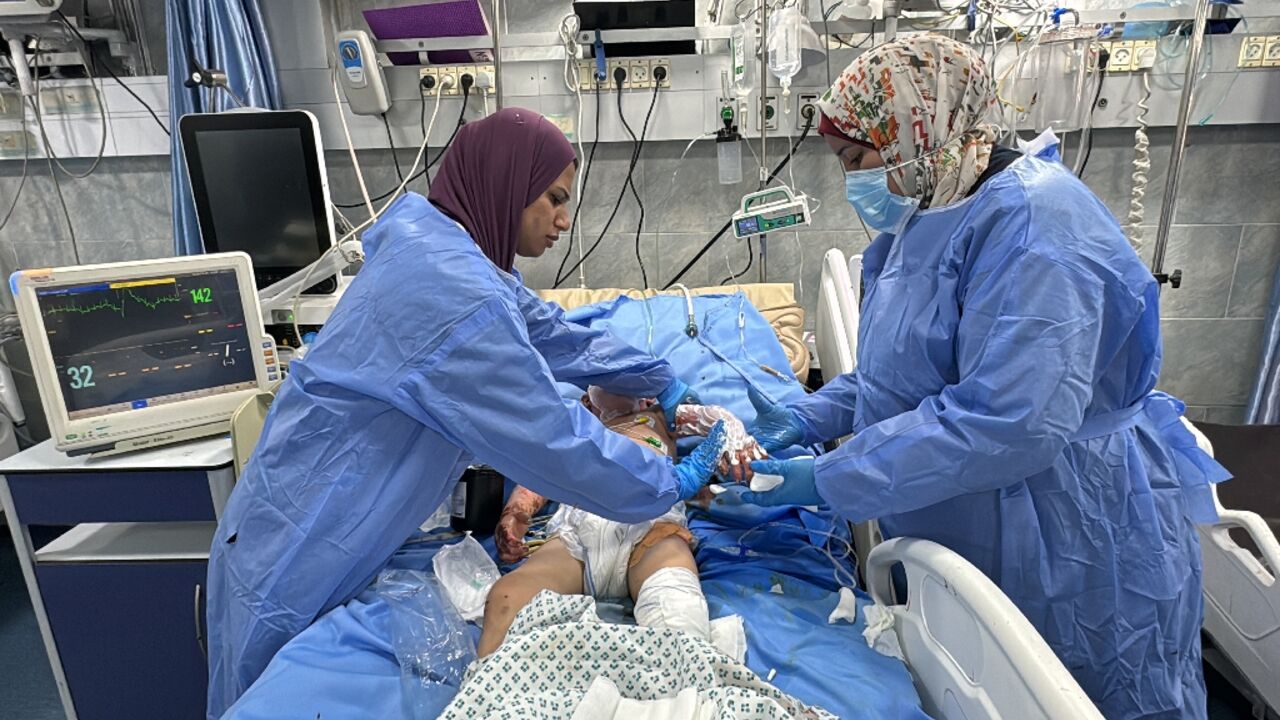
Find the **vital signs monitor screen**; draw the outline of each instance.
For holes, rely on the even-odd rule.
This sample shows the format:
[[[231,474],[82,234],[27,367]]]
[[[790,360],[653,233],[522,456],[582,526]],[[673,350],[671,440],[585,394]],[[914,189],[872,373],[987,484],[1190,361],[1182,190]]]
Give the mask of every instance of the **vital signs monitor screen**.
[[[38,289],[36,295],[69,418],[73,420],[256,387],[255,366],[235,271],[229,269]]]

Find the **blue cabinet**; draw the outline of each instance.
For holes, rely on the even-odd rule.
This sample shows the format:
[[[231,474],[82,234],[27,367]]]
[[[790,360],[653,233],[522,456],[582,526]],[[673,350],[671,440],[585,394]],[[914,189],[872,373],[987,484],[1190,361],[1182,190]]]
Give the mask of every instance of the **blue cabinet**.
[[[148,718],[203,719],[207,692],[207,664],[204,649],[204,592],[209,546],[233,481],[231,443],[225,437],[102,459],[68,458],[46,442],[0,462],[0,497],[67,718],[83,720]],[[41,548],[33,546],[31,526],[74,526]]]
[[[196,604],[201,601],[206,572],[206,562],[150,562],[92,563],[39,563],[36,568],[36,576],[79,720],[114,720],[124,718],[203,718],[207,687],[207,663],[198,639]],[[198,619],[203,623],[203,606]]]

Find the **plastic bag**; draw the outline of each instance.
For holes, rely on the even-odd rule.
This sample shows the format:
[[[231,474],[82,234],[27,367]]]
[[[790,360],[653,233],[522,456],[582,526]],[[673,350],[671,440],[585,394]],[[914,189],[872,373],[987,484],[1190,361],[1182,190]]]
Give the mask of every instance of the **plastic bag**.
[[[449,599],[465,621],[476,621],[482,619],[487,596],[494,583],[500,578],[500,572],[493,560],[479,543],[469,534],[459,542],[445,547],[438,551],[433,560],[433,570]]]
[[[415,720],[428,720],[438,716],[460,689],[468,666],[476,660],[477,652],[473,639],[457,610],[446,596],[437,580],[427,573],[411,570],[386,569],[380,574],[376,589],[377,594],[390,608],[391,641],[401,670],[402,702],[403,717]]]

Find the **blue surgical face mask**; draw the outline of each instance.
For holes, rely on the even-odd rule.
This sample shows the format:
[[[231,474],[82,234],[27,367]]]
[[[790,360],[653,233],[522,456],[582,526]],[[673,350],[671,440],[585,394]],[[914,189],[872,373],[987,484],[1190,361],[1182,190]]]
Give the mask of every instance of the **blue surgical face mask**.
[[[845,172],[847,198],[857,213],[868,226],[880,232],[899,235],[919,207],[919,199],[894,194],[888,186],[888,166]]]

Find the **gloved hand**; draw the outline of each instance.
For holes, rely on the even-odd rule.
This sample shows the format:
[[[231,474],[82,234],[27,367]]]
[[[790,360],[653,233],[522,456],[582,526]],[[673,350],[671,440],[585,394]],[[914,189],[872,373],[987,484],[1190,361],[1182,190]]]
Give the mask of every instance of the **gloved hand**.
[[[705,440],[678,464],[674,467],[681,500],[687,500],[695,497],[708,483],[718,467],[720,457],[727,441],[727,434],[723,421],[717,421],[708,434]]]
[[[656,398],[662,407],[670,430],[674,431],[677,414],[677,410],[680,405],[701,405],[702,401],[691,387],[678,378],[677,378]]]
[[[751,463],[757,482],[769,475],[782,477],[782,483],[772,490],[756,492],[744,492],[741,496],[743,502],[765,506],[788,505],[816,506],[827,504],[819,494],[815,485],[814,464],[815,460],[811,455],[787,460],[762,460]]]
[[[785,448],[800,444],[804,437],[804,430],[795,412],[783,405],[773,402],[759,393],[753,387],[748,386],[749,399],[757,413],[755,421],[747,427],[747,432],[767,451],[772,453]]]

